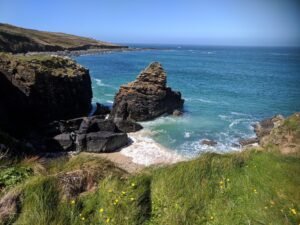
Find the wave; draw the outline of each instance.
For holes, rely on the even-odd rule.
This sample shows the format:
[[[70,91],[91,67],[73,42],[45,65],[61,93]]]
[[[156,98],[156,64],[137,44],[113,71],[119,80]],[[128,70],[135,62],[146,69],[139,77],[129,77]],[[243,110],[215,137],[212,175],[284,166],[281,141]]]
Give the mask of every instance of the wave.
[[[122,149],[120,153],[126,156],[131,157],[133,162],[139,164],[145,165],[147,166],[157,164],[169,164],[174,163],[185,160],[185,157],[171,150],[164,147],[155,141],[150,137],[154,134],[150,130],[144,129],[138,132],[128,134],[129,138],[132,140],[132,144]]]
[[[93,79],[96,83],[97,86],[104,87],[109,87],[114,89],[118,89],[112,85],[107,84],[103,83],[101,79],[93,78]]]

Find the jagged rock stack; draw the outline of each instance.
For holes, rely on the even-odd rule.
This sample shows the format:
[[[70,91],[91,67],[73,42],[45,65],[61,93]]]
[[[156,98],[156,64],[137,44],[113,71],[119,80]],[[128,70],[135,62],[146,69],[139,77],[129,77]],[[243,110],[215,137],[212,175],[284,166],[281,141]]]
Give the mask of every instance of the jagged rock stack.
[[[116,122],[129,120],[130,121],[144,121],[153,119],[166,113],[172,114],[176,110],[181,110],[183,106],[184,101],[181,97],[181,93],[174,91],[169,87],[166,86],[167,80],[166,73],[159,62],[153,62],[143,71],[142,71],[135,81],[121,86],[119,92],[116,94],[112,111],[110,115]]]

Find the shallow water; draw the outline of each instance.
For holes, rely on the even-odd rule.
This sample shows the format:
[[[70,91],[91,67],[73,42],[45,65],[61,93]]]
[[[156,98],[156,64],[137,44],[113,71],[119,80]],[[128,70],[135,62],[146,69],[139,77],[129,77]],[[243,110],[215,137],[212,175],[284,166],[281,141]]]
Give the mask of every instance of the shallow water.
[[[300,50],[288,48],[234,48],[183,46],[155,46],[163,49],[132,52],[122,52],[99,55],[80,56],[75,58],[79,63],[90,69],[93,86],[94,101],[112,105],[114,95],[117,91],[120,85],[131,81],[152,61],[160,61],[168,74],[168,85],[181,92],[185,101],[185,113],[183,117],[176,118],[171,116],[159,118],[153,121],[142,123],[146,128],[152,131],[152,138],[162,145],[186,156],[194,156],[204,151],[212,150],[225,151],[239,149],[233,145],[237,144],[239,139],[253,137],[254,133],[251,125],[256,121],[279,113],[286,116],[300,110]],[[202,139],[210,139],[218,142],[217,146],[213,148],[201,144]]]

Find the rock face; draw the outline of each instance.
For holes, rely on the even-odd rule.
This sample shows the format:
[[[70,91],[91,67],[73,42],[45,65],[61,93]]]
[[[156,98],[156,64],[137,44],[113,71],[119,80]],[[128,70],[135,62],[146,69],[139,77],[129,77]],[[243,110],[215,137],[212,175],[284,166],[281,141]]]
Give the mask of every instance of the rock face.
[[[149,65],[133,82],[121,86],[119,91],[115,97],[114,103],[110,117],[117,121],[127,120],[138,121],[144,121],[153,119],[165,113],[173,113],[174,110],[182,108],[184,101],[181,97],[181,93],[177,92],[166,86],[167,80],[166,74],[160,63],[154,62]]]
[[[12,133],[16,133],[24,128],[45,122],[49,122],[53,120],[74,118],[87,115],[91,108],[91,100],[92,96],[91,81],[89,71],[84,68],[70,59],[56,56],[14,56],[10,54],[0,53],[0,125],[4,130],[8,130]]]
[[[270,119],[262,121],[260,124],[261,127],[258,130],[258,135],[264,134],[263,136],[259,136],[259,142],[261,146],[266,148],[266,149],[270,148],[274,149],[275,147],[280,152],[284,154],[300,154],[300,113],[298,112],[289,117],[285,119],[281,116],[276,116]],[[267,131],[262,129],[263,125],[269,127],[273,126],[270,131],[266,132]],[[273,123],[273,125],[269,124]],[[257,132],[257,127],[256,130]]]

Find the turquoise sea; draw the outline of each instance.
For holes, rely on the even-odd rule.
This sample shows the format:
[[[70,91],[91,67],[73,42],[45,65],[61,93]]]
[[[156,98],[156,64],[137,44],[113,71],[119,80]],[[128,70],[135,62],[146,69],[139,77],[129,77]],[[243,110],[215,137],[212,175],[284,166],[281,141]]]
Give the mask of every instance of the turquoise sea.
[[[150,62],[157,61],[161,62],[168,75],[168,85],[181,92],[185,102],[184,108],[185,112],[182,117],[165,116],[142,124],[153,133],[152,138],[159,143],[186,156],[194,156],[204,151],[211,150],[226,151],[239,149],[236,145],[241,138],[253,137],[254,133],[251,124],[264,118],[279,114],[287,115],[300,110],[300,48],[292,48],[216,47],[152,45],[141,45],[137,47],[153,47],[157,49],[129,52],[117,52],[108,54],[90,55],[75,57],[76,61],[89,69],[92,79],[94,102],[99,102],[108,105],[112,105],[113,99],[120,85],[133,81],[136,77]],[[200,144],[203,139],[217,140],[217,146],[213,148]]]

